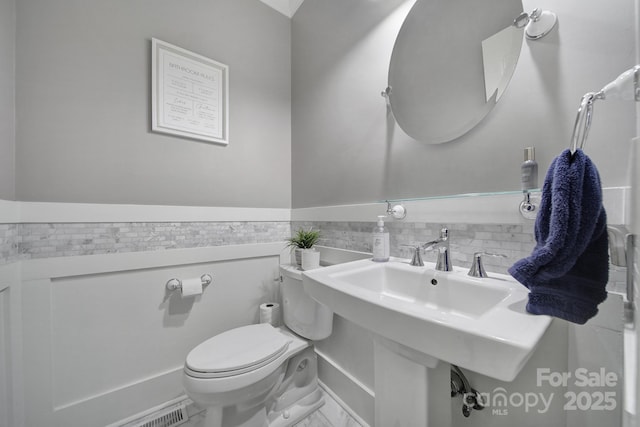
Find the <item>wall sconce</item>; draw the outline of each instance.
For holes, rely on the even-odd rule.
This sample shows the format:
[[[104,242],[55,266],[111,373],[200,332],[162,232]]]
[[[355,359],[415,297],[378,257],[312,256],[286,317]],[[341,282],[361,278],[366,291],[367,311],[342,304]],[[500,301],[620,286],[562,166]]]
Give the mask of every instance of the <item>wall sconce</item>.
[[[530,15],[524,12],[515,19],[513,25],[517,28],[525,28],[525,34],[528,39],[533,40],[537,40],[547,35],[555,26],[557,22],[557,16],[554,12],[543,10],[539,8],[535,8]]]

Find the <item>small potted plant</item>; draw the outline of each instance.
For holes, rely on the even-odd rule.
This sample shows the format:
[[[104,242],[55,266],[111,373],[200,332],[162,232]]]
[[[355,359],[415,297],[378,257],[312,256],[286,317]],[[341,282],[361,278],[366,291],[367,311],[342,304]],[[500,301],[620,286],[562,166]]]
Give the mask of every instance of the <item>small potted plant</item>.
[[[313,247],[317,242],[320,237],[320,231],[311,229],[307,230],[300,228],[295,234],[295,235],[287,239],[287,246],[291,248],[295,251],[295,257],[297,265],[301,267],[302,263],[303,252],[308,251],[316,253],[315,249]],[[314,258],[320,259],[314,253]]]

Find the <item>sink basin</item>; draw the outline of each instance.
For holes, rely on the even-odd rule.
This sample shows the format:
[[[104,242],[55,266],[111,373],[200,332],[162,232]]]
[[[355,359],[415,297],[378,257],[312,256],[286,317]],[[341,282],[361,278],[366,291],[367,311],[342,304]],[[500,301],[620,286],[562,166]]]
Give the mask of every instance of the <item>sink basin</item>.
[[[385,338],[427,355],[503,381],[513,381],[536,347],[551,321],[551,317],[528,314],[525,309],[528,290],[508,275],[493,274],[488,278],[468,277],[466,269],[455,268],[452,272],[435,271],[435,264],[428,263],[423,267],[410,266],[406,260],[393,258],[387,263],[378,263],[366,259],[303,272],[304,290],[315,299],[328,306],[337,314],[364,327]]]
[[[509,296],[509,289],[505,286],[494,286],[480,280],[471,280],[459,274],[444,274],[428,268],[417,269],[411,266],[397,263],[375,265],[369,263],[362,267],[347,271],[337,272],[330,277],[335,280],[356,287],[373,298],[377,297],[382,302],[388,301],[391,305],[395,302],[408,304],[407,309],[430,310],[432,315],[441,317],[441,313],[445,315],[466,316],[477,319],[499,303]]]

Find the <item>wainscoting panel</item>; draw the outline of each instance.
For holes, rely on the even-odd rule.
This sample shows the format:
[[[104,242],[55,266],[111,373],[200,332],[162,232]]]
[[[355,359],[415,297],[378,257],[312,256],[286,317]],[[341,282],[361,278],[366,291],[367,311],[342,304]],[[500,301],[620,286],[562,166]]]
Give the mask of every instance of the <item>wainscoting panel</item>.
[[[0,265],[0,427],[23,427],[22,415],[23,411],[22,386],[22,360],[20,303],[19,264],[15,263]]]
[[[9,296],[9,287],[0,290],[0,427],[10,427],[10,401],[11,391],[10,386],[11,383],[10,348],[9,340],[10,342],[9,315],[10,311]]]
[[[209,337],[228,329],[257,322],[259,304],[276,299],[278,270],[284,244],[280,243],[245,245],[212,248],[114,255],[71,257],[24,261],[23,267],[29,277],[23,281],[24,348],[26,400],[30,403],[25,425],[32,427],[48,426],[81,427],[103,426],[171,399],[184,393],[181,381],[182,367],[187,353],[195,346]],[[171,278],[185,279],[199,277],[205,273],[213,275],[213,281],[201,296],[182,298],[179,293],[166,291],[165,284]]]

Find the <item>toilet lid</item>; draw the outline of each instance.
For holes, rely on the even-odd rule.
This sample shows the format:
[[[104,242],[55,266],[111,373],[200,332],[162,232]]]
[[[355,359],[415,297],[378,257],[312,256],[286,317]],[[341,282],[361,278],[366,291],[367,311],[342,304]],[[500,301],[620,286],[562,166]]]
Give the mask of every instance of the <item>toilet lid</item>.
[[[283,354],[287,349],[291,341],[282,334],[270,324],[265,323],[245,326],[226,331],[207,340],[196,347],[186,356],[186,367],[193,372],[206,373],[208,377],[220,377],[236,375],[254,370],[268,364]]]

